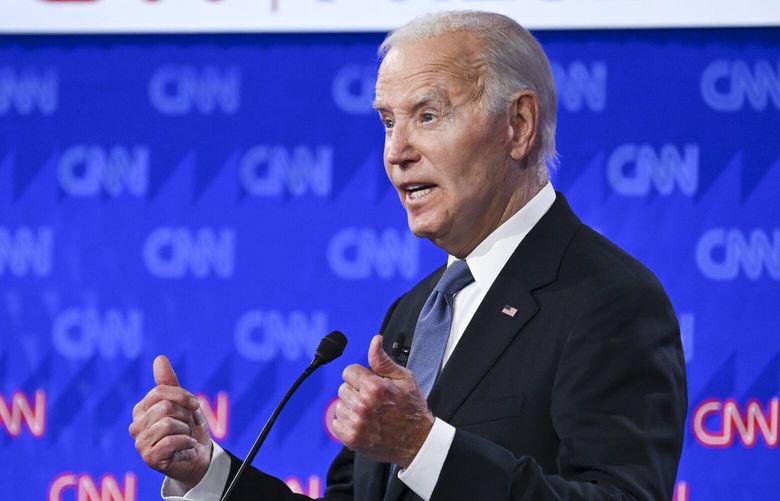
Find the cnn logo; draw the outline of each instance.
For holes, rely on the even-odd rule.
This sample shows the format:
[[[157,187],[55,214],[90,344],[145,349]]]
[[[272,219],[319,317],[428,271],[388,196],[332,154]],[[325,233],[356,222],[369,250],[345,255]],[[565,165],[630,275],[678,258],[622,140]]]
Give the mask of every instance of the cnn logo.
[[[102,475],[98,481],[90,475],[67,472],[55,477],[49,487],[47,501],[63,501],[67,499],[75,499],[75,501],[137,501],[137,479],[133,473],[125,473],[123,483],[111,474]]]

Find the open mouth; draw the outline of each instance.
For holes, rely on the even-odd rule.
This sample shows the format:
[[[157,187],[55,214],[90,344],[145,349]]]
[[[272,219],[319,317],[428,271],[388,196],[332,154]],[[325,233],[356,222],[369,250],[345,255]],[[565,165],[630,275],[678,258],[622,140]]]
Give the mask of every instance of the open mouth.
[[[423,184],[412,184],[405,188],[407,196],[410,200],[415,200],[423,198],[431,192],[434,186],[435,185]]]

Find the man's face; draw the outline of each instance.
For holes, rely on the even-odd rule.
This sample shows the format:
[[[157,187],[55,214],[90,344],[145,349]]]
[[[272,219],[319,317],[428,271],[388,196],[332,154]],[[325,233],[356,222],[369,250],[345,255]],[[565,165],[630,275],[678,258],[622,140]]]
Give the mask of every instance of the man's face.
[[[510,158],[512,129],[506,115],[498,116],[487,113],[481,107],[479,82],[483,73],[483,62],[478,56],[479,39],[468,33],[450,33],[422,41],[403,43],[392,48],[383,61],[378,74],[375,105],[386,128],[384,155],[385,169],[407,213],[409,227],[415,235],[428,238],[451,255],[463,257],[516,210],[510,206],[518,185],[519,170]]]

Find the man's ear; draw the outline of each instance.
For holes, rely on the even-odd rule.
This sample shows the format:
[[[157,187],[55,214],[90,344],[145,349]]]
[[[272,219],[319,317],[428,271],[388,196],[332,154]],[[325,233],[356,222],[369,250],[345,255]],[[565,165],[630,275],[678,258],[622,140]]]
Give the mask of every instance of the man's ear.
[[[514,159],[519,161],[525,159],[533,150],[536,146],[537,138],[537,131],[539,119],[539,110],[537,97],[531,90],[525,90],[516,94],[509,105],[509,118],[512,131],[510,156]]]

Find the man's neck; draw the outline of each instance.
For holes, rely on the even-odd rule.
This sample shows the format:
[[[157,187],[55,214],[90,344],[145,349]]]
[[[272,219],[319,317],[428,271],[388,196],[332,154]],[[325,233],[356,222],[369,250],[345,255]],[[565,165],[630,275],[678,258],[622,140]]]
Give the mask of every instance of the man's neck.
[[[469,255],[473,250],[498,228],[528,204],[540,191],[548,182],[547,179],[540,183],[536,181],[525,180],[510,196],[502,212],[497,210],[498,217],[483,226],[483,230],[470,240],[463,244],[450,246],[438,243],[434,241],[434,244],[441,248],[450,255],[462,259]]]

